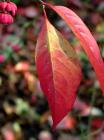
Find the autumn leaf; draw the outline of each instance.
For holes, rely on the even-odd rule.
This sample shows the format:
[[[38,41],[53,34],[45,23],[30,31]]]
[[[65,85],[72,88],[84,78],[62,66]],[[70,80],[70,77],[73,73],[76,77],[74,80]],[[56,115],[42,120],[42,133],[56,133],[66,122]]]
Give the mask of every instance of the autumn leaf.
[[[63,37],[61,33],[54,28],[49,22],[47,18],[46,17],[44,25],[39,35],[36,47],[36,56],[35,54],[36,60],[36,65],[39,78],[42,89],[46,96],[50,107],[53,120],[53,128],[55,128],[58,123],[62,120],[69,111],[71,111],[73,105],[76,98],[76,92],[78,87],[80,83],[81,77],[81,72],[80,67],[75,51],[70,45],[67,40]]]
[[[54,6],[50,4],[42,2],[46,5],[53,10],[63,18],[68,25],[72,30],[73,32],[80,41],[84,50],[86,53],[96,73],[98,79],[100,83],[103,93],[104,95],[104,63],[102,58],[100,54],[100,51],[95,39],[94,38],[89,30],[80,18],[81,17],[79,17],[71,10],[63,6]]]

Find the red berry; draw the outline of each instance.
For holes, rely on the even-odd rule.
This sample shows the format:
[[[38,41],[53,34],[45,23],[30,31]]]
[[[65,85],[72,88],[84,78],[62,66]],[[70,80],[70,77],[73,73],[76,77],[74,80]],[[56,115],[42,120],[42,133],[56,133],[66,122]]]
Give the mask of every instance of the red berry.
[[[6,10],[7,12],[11,12],[12,16],[15,16],[17,10],[17,6],[12,2],[8,2],[7,5]]]
[[[0,2],[0,23],[3,24],[9,24],[13,23],[13,17],[11,16],[15,16],[17,10],[17,6],[12,2]]]
[[[6,8],[8,3],[6,2],[0,2],[0,11],[5,11],[5,7]]]
[[[0,23],[3,24],[9,24],[13,23],[13,17],[9,14],[4,13],[0,13]]]

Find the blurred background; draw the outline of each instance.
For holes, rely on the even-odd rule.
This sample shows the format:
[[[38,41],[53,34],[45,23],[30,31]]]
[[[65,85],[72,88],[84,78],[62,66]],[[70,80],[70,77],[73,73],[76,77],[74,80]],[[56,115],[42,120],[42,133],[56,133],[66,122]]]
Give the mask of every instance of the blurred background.
[[[60,17],[55,13],[49,9],[46,9],[48,17],[51,22],[69,41],[71,45],[75,48],[80,60],[81,65],[83,73],[83,78],[80,86],[78,91],[77,98],[72,110],[64,119],[58,126],[54,132],[51,128],[52,124],[52,120],[48,104],[44,96],[40,86],[36,69],[35,64],[35,48],[38,34],[40,30],[43,23],[43,17],[42,8],[38,1],[39,0],[13,0],[18,6],[18,10],[17,15],[15,19],[14,24],[8,26],[6,25],[0,25],[0,140],[104,140],[104,98],[101,91],[95,74],[89,62],[87,57],[82,48],[79,41],[75,37],[70,29]],[[91,31],[97,41],[103,57],[104,59],[104,0],[47,0],[47,2],[58,5],[64,5],[70,8],[77,13],[86,24]]]

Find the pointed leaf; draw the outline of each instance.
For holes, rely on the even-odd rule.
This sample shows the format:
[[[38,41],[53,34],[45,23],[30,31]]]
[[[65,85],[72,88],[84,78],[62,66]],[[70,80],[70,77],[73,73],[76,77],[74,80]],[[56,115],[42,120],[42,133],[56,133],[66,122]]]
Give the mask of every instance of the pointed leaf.
[[[79,64],[75,51],[69,44],[65,38],[51,25],[47,19],[46,19],[45,23],[42,29],[37,42],[36,49],[36,65],[41,86],[48,100],[49,105],[50,107],[53,120],[53,128],[57,127],[56,126],[63,118],[70,110],[71,112],[72,107],[76,97],[76,91],[80,83],[81,77],[81,72]]]
[[[100,83],[103,93],[104,95],[104,63],[100,54],[99,48],[96,42],[96,41],[89,30],[80,18],[81,17],[79,17],[71,10],[63,6],[53,6],[50,4],[42,3],[44,4],[51,8],[65,20],[68,25],[72,30],[75,34],[76,36],[80,41],[82,45],[82,46],[86,53],[96,73],[98,79]]]

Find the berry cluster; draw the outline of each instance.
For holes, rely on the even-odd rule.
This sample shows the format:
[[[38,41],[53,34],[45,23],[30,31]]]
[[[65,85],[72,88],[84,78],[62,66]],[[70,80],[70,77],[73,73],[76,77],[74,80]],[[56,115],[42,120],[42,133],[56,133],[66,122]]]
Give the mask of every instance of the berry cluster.
[[[13,16],[15,16],[17,10],[17,6],[12,2],[8,1],[6,2],[0,2],[0,23],[3,24],[9,24],[13,23]]]

